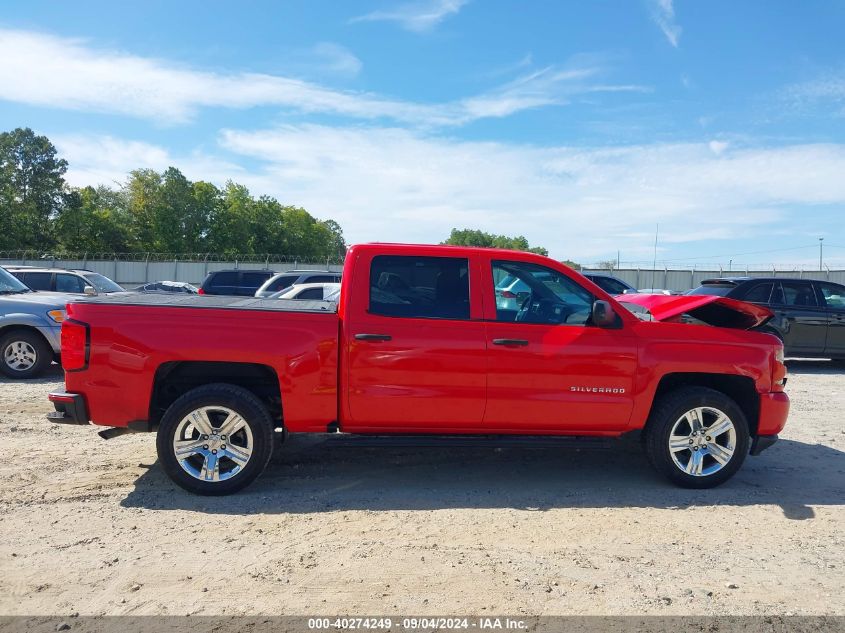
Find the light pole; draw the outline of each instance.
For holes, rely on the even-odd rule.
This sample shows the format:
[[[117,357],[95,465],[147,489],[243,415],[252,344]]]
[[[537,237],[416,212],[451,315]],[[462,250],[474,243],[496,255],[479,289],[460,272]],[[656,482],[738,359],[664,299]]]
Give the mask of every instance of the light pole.
[[[819,237],[819,272],[823,271],[823,237]]]

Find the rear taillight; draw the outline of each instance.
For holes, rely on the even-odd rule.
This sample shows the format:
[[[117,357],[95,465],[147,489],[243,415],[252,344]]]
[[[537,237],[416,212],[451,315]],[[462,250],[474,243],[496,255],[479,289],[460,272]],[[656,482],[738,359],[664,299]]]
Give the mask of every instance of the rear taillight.
[[[204,295],[205,293],[204,289],[201,286],[198,290],[198,294],[200,295]]]
[[[68,318],[62,323],[61,334],[61,355],[62,367],[67,371],[76,371],[86,369],[88,365],[90,345],[89,325]]]
[[[501,292],[501,294],[502,298],[511,299],[516,299],[517,297],[513,292],[506,290],[505,290]]]
[[[784,359],[784,351],[781,345],[775,352],[772,375],[773,391],[783,391],[787,381],[787,368]]]

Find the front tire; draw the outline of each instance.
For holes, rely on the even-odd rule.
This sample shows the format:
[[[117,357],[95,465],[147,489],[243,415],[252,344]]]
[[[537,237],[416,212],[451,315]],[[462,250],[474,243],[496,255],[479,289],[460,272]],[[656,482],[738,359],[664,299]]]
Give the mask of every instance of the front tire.
[[[11,332],[0,338],[0,369],[7,377],[20,379],[33,378],[42,374],[52,361],[53,355],[52,351],[42,336],[34,331],[20,329]]]
[[[263,472],[272,455],[274,435],[273,421],[266,407],[254,394],[243,388],[231,384],[217,383],[202,386],[185,393],[168,408],[161,420],[156,440],[158,456],[166,473],[177,485],[190,492],[202,495],[224,495],[236,492],[249,485]]]
[[[655,405],[645,430],[645,450],[650,461],[655,468],[674,483],[682,487],[699,489],[715,487],[725,482],[739,470],[749,451],[750,439],[748,423],[743,412],[733,399],[718,391],[702,387],[686,387],[666,394]]]

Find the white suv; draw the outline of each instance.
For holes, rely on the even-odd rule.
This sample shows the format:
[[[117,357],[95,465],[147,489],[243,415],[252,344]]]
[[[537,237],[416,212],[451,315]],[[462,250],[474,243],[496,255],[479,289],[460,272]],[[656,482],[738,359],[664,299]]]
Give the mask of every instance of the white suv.
[[[341,273],[325,270],[294,270],[277,273],[266,281],[255,293],[255,297],[269,297],[290,287],[295,284],[316,283],[339,283],[341,278]]]

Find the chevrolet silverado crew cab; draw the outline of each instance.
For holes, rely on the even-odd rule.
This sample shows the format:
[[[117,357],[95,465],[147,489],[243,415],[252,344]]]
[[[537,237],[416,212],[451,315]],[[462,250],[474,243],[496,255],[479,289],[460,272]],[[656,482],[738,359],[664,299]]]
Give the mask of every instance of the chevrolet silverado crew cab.
[[[99,433],[106,438],[130,431],[157,431],[157,452],[164,471],[180,486],[199,494],[227,494],[245,487],[263,471],[274,449],[274,437],[290,433],[545,435],[615,437],[640,434],[646,454],[656,469],[680,486],[704,489],[724,482],[738,470],[746,457],[772,444],[785,424],[789,405],[781,343],[771,334],[748,331],[772,316],[766,308],[716,296],[620,296],[628,307],[559,262],[533,254],[493,249],[444,246],[370,244],[351,247],[346,257],[339,302],[271,300],[258,298],[134,295],[83,298],[69,304],[61,341],[66,390],[49,396],[55,407],[52,422],[114,426]],[[516,302],[495,292],[505,278],[518,278],[527,289]]]

